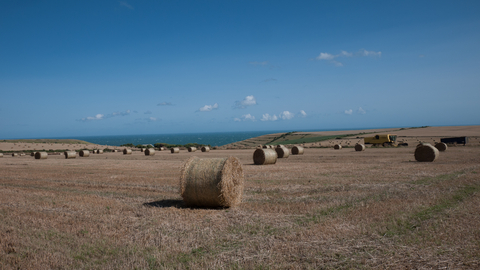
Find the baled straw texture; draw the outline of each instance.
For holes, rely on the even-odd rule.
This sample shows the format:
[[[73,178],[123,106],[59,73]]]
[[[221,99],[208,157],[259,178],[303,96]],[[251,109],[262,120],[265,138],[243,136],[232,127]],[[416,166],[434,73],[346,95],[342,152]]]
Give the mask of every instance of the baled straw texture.
[[[284,147],[279,147],[275,148],[275,150],[277,154],[278,158],[288,158],[290,154],[290,150],[288,148]]]
[[[210,150],[211,149],[207,146],[203,146],[201,149],[202,152],[209,152]]]
[[[144,148],[141,148],[141,152],[144,152]]]
[[[105,152],[101,149],[99,149],[98,151],[97,149],[97,154],[102,154]]]
[[[65,151],[64,154],[66,159],[76,158],[76,151]]]
[[[36,157],[35,156],[35,152],[31,152],[30,156]]]
[[[171,148],[171,153],[179,153],[180,151],[181,150],[177,147],[173,147],[175,148]]]
[[[95,150],[94,148],[92,151],[92,154],[96,154],[97,152],[96,148]]]
[[[363,144],[356,144],[355,146],[355,150],[358,151],[364,151],[365,149],[365,145]]]
[[[275,147],[277,148],[285,147],[285,146],[280,144]]]
[[[294,155],[303,155],[304,153],[304,148],[300,146],[294,146],[291,150],[291,154]]]
[[[126,155],[131,155],[132,154],[132,150],[130,149],[126,149],[126,147],[123,151],[123,154]]]
[[[81,150],[79,153],[80,157],[89,157],[90,153],[88,150]]]
[[[4,154],[3,156],[3,153],[0,153],[0,157],[3,158]]]
[[[180,193],[184,201],[187,206],[206,207],[232,207],[237,205],[241,202],[244,186],[244,177],[243,168],[238,158],[235,157],[221,158],[201,159],[197,157],[192,157],[186,161],[182,168],[180,180]]]
[[[12,153],[12,157],[17,157],[19,155],[16,153]]]
[[[151,156],[155,155],[155,150],[152,148],[148,148],[150,149],[146,149],[144,152],[146,156]]]
[[[436,147],[439,151],[443,151],[442,152],[447,150],[447,148],[448,148],[446,143],[440,142],[436,144],[435,145],[435,149]]]
[[[415,151],[414,155],[416,160],[420,162],[432,162],[439,156],[439,152],[438,149],[434,147],[430,144],[423,144],[422,146],[418,146]]]
[[[119,151],[115,149],[111,151],[113,152],[114,153],[118,152]]]
[[[271,147],[268,145],[263,145],[262,148],[267,149]]]
[[[277,160],[278,156],[276,151],[272,149],[256,149],[253,155],[254,164],[257,165],[264,165],[275,164]]]
[[[47,159],[48,155],[48,153],[44,152],[36,152],[34,155],[35,159]]]
[[[198,149],[195,147],[188,147],[187,150],[188,148],[188,152],[194,152]]]
[[[334,147],[335,150],[339,150],[343,148],[342,147],[340,144],[335,144]]]

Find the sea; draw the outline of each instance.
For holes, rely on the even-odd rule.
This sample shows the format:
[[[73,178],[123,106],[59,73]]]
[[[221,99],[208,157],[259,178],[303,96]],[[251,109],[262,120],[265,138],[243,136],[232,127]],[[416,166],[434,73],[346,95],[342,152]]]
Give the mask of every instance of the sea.
[[[290,132],[288,131],[251,131],[247,132],[225,132],[203,133],[191,133],[169,134],[155,134],[133,135],[94,136],[68,137],[68,139],[76,139],[85,141],[96,144],[105,145],[118,146],[130,143],[134,145],[142,144],[143,145],[159,143],[178,144],[196,143],[205,145],[216,146],[220,146],[260,136],[268,134],[283,132]],[[64,138],[55,138],[59,140]]]

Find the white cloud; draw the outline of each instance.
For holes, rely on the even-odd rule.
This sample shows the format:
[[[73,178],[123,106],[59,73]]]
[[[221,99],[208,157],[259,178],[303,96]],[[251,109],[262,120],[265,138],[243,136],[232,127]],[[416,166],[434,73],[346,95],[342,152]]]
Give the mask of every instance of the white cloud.
[[[339,57],[328,53],[320,53],[320,55],[315,59],[320,60],[332,60],[336,57]]]
[[[256,101],[255,97],[252,95],[245,97],[244,100],[240,101],[236,101],[234,107],[235,108],[243,109],[247,107],[248,106],[252,106],[257,104]]]
[[[119,4],[120,2],[120,6],[122,6],[132,10],[134,9],[132,6],[125,1],[120,1]]]
[[[234,118],[234,121],[238,121],[236,122],[242,121],[246,121],[248,120],[255,121],[255,117],[250,114],[245,114],[247,115],[244,115],[239,118]]]
[[[157,106],[170,106],[174,105],[170,102],[164,102],[157,104]]]
[[[338,54],[337,55],[333,55],[328,53],[319,53],[321,54],[314,59],[319,60],[324,60],[328,61],[334,65],[338,67],[344,66],[342,65],[344,64],[334,59],[341,57],[345,57],[347,58],[355,56],[362,57],[381,57],[382,52],[368,51],[364,49],[362,49],[356,53],[346,52],[348,51],[342,51]]]
[[[353,110],[351,109],[347,110],[345,110],[345,114],[350,115],[353,113]]]
[[[81,121],[87,121],[96,120],[100,120],[104,119],[104,115],[102,114],[97,114],[96,116],[92,117],[90,117],[82,118]]]
[[[283,111],[285,112],[282,112],[279,116],[281,119],[286,120],[292,119],[294,116],[294,114],[288,111]]]
[[[118,116],[125,116],[130,114],[132,112],[129,110],[125,110],[127,111],[119,112],[114,112],[109,114],[103,115],[105,114],[98,114],[93,117],[91,117],[91,116],[80,119],[79,121],[84,121],[101,120]]]
[[[305,111],[303,110],[301,110],[300,113],[301,117],[306,117],[307,115]]]
[[[218,107],[218,103],[216,103],[212,105],[206,105],[200,108],[198,111],[202,112],[206,112],[211,111],[214,109],[218,109],[219,105]]]
[[[380,51],[378,52],[363,50],[363,56],[376,56],[380,57],[381,56],[381,52]]]
[[[262,119],[259,120],[264,121],[274,121],[278,120],[278,117],[275,115],[270,116],[267,112],[267,114],[263,114]]]
[[[268,65],[268,61],[259,62],[255,61],[253,62],[249,62],[249,64],[256,66],[263,66]]]
[[[363,108],[359,107],[357,111],[358,114],[366,114],[366,112]]]
[[[159,120],[155,117],[150,117],[145,119],[148,120],[146,121],[153,122]]]

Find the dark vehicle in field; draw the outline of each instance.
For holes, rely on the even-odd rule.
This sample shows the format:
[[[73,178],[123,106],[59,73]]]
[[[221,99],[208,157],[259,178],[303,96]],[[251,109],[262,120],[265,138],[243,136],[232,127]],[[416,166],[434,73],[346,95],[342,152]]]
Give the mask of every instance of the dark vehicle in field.
[[[468,143],[468,137],[464,136],[465,137],[457,137],[445,138],[441,138],[441,142],[448,144],[461,144],[466,145],[464,144]]]

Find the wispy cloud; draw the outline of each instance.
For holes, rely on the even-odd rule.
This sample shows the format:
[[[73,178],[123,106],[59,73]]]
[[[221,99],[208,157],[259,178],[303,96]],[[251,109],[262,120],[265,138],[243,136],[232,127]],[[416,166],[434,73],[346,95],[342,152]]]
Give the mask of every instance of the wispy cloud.
[[[359,107],[357,111],[358,114],[366,114],[366,112],[363,108]]]
[[[250,120],[251,121],[255,121],[255,117],[250,114],[246,114],[244,115],[239,118],[234,118],[234,122],[235,121],[237,122]]]
[[[88,121],[101,120],[118,116],[125,116],[130,114],[132,112],[129,110],[125,110],[127,111],[119,112],[114,112],[109,114],[103,115],[105,114],[96,114],[95,116],[91,117],[91,116],[80,119],[79,121],[83,121],[84,122]]]
[[[326,53],[322,52],[321,54],[314,59],[319,60],[324,60],[329,62],[338,67],[344,66],[342,62],[335,60],[339,58],[361,57],[381,57],[382,53],[383,52],[368,51],[364,49],[362,49],[355,53],[345,51],[341,51],[339,54],[333,55],[335,54]]]
[[[302,109],[299,113],[299,116],[302,117],[306,117],[307,115],[305,111],[303,110]]]
[[[164,102],[157,104],[157,106],[172,106],[174,105],[170,102]]]
[[[212,105],[206,105],[198,109],[197,111],[203,112],[207,112],[211,111],[215,109],[218,109],[219,106],[218,103],[216,103]]]
[[[348,115],[350,115],[354,112],[353,111],[352,109],[348,109],[350,110],[345,110],[344,113]]]
[[[288,111],[283,111],[285,112],[282,112],[279,116],[281,119],[286,120],[292,119],[294,116],[294,114]]]
[[[256,66],[264,66],[268,65],[269,62],[267,61],[260,62],[254,61],[253,62],[249,62],[249,64]]]
[[[261,119],[259,120],[264,121],[274,121],[278,120],[278,117],[274,114],[275,115],[271,115],[267,113],[265,114],[263,114]]]
[[[125,1],[120,1],[119,4],[120,2],[120,6],[125,7],[132,10],[134,9],[133,6],[132,6]]]
[[[362,114],[362,115],[367,113],[366,110],[365,110],[361,107],[358,108],[358,109],[354,111],[353,109],[349,109],[344,111],[344,113],[348,115],[352,115],[355,111],[356,114]]]
[[[234,107],[234,108],[243,109],[249,106],[252,106],[257,104],[255,97],[252,95],[245,97],[244,100],[240,101],[236,101]]]

